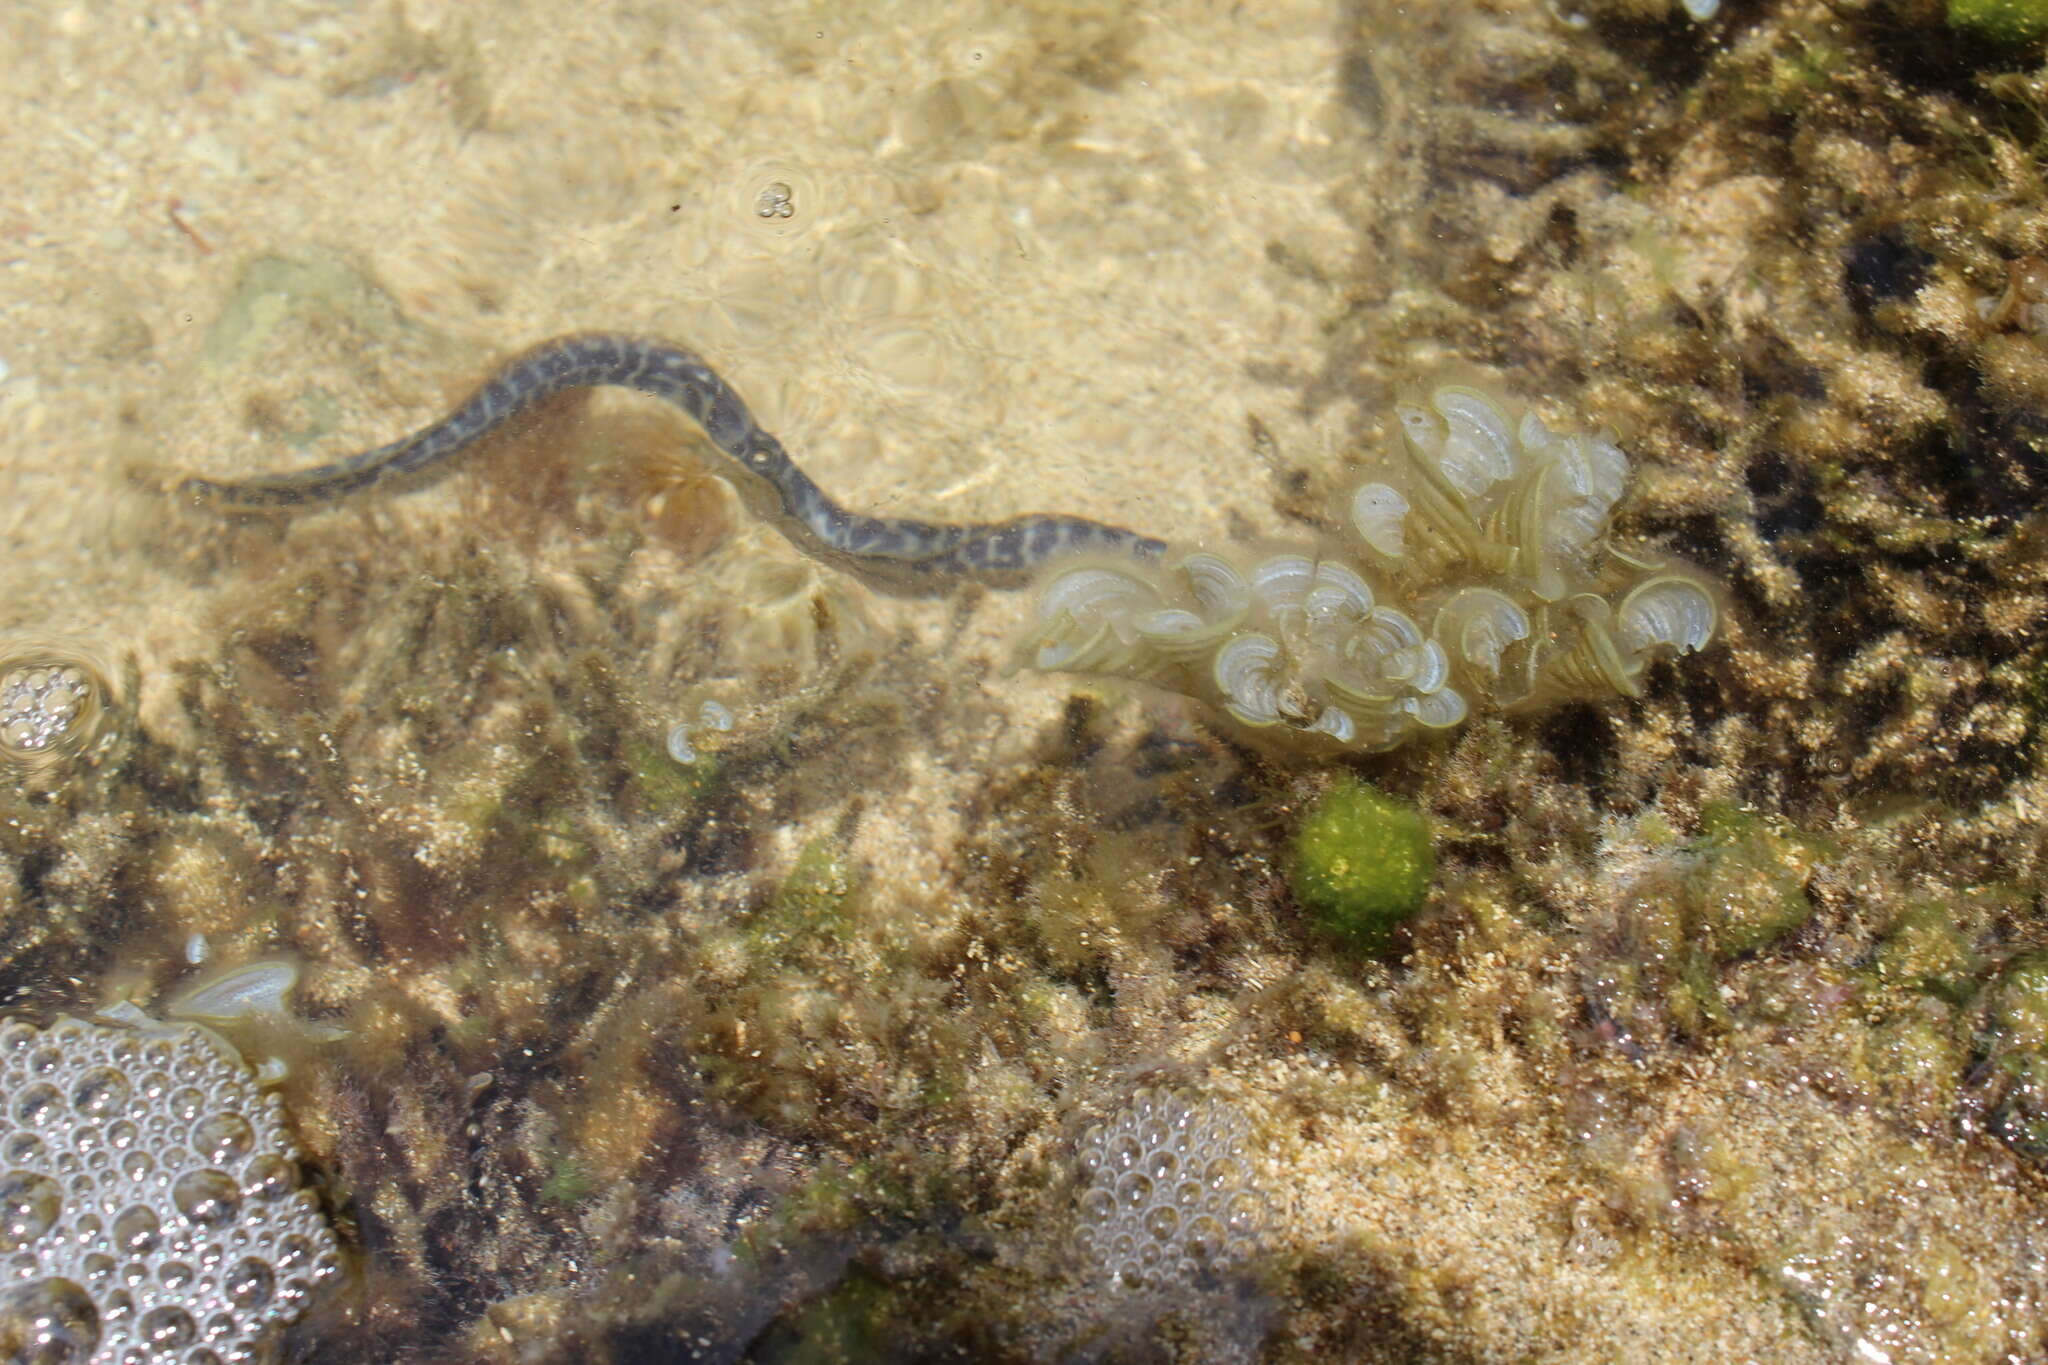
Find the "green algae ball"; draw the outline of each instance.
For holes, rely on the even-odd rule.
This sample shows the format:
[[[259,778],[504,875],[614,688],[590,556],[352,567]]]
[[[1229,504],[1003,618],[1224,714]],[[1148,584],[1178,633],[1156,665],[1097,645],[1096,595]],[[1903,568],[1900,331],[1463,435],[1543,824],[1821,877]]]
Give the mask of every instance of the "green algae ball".
[[[2048,31],[2048,0],[1948,0],[1946,14],[1949,25],[1998,42],[2019,43],[2033,40]]]
[[[1369,952],[1382,949],[1392,931],[1423,907],[1434,873],[1434,856],[1426,819],[1416,804],[1394,798],[1365,783],[1344,777],[1330,788],[1311,811],[1294,838],[1289,881],[1295,897],[1321,928]]]
[[[1804,888],[1820,850],[1791,827],[1745,809],[1712,803],[1702,811],[1700,836],[1691,847],[1697,857],[1685,883],[1688,919],[1702,935],[1709,954],[1723,962],[1769,945],[1802,927],[1814,910]]]
[[[1878,982],[1892,993],[1922,992],[1960,1001],[1968,996],[1968,981],[1975,969],[1975,959],[1968,942],[1944,905],[1930,902],[1913,905],[1900,914],[1877,947],[1872,963]]]
[[[2008,1046],[2048,1052],[2048,952],[2034,952],[2015,958],[2000,973],[1992,1020]]]

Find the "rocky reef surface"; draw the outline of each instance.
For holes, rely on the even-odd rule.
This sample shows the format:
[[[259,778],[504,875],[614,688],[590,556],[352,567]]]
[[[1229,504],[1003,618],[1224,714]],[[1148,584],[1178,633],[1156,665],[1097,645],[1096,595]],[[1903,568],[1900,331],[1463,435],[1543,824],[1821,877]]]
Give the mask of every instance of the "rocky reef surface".
[[[463,1362],[2040,1360],[2048,1347],[2048,914],[2043,905],[2048,499],[2048,71],[2023,7],[1726,2],[1703,23],[1662,0],[1432,5],[1160,5],[619,7],[586,34],[449,5],[36,12],[25,21],[21,138],[91,148],[77,167],[32,157],[1,252],[44,296],[6,343],[7,568],[0,939],[5,1005],[37,1023],[162,1000],[223,965],[291,962],[299,991],[233,1035],[265,1057],[301,1182],[342,1245],[340,1282],[279,1343],[284,1360]],[[1360,486],[1402,487],[1402,404],[1452,368],[1566,431],[1612,429],[1631,466],[1607,530],[1712,599],[1716,638],[1537,712],[1485,710],[1377,755],[1260,745],[1199,701],[1115,679],[1006,673],[1033,602],[972,591],[940,603],[878,599],[758,529],[685,420],[616,395],[557,403],[431,490],[283,518],[220,519],[161,499],[167,471],[243,472],[376,443],[435,413],[496,354],[583,325],[674,332],[713,353],[814,472],[850,504],[969,519],[1051,509],[1102,517],[1250,564],[1262,547],[1358,537]]]

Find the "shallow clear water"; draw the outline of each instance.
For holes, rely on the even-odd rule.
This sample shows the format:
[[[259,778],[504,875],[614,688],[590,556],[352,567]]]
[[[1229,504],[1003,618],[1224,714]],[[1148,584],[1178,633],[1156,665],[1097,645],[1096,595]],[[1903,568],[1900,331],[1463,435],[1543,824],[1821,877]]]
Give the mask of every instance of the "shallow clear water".
[[[2027,263],[2041,249],[2035,53],[1943,11],[1733,5],[1703,25],[1664,5],[1094,4],[0,4],[10,195],[0,214],[0,500],[7,660],[92,674],[93,743],[51,746],[46,671],[9,693],[7,723],[52,752],[11,768],[0,848],[0,987],[26,1012],[161,1009],[197,979],[251,961],[299,968],[291,1009],[224,1026],[254,1062],[273,1057],[306,1172],[355,1260],[351,1281],[280,1344],[295,1360],[2024,1359],[2040,1349],[2042,1055],[2028,956],[2047,942],[2037,904],[2036,400],[2048,393]],[[1612,545],[1710,584],[1719,637],[1604,690],[1558,688],[1381,757],[1301,752],[1166,690],[1016,668],[1029,593],[878,593],[773,531],[761,494],[670,408],[617,390],[537,406],[427,487],[254,518],[186,505],[176,482],[307,466],[390,441],[442,415],[520,348],[589,329],[636,332],[696,347],[828,493],[855,511],[952,523],[1067,512],[1194,548],[1324,550],[1348,536],[1351,491],[1399,466],[1399,402],[1458,381],[1529,404],[1559,431],[1613,429],[1630,462]],[[1323,916],[1297,835],[1355,777],[1426,829],[1421,900],[1369,934]],[[1125,1130],[1156,1171],[1120,1216],[1101,1162]],[[1166,1202],[1188,1153],[1225,1163],[1184,1208]],[[1185,1145],[1147,1127],[1161,1115],[1213,1116]],[[1560,618],[1626,575],[1594,562]],[[1339,833],[1394,862],[1395,834]]]

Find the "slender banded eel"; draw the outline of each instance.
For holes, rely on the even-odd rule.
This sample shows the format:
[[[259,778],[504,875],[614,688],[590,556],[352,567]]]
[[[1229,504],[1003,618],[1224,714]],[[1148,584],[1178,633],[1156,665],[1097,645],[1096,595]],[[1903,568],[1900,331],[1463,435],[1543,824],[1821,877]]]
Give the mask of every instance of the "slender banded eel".
[[[937,593],[963,581],[1017,587],[1045,563],[1084,551],[1152,558],[1163,552],[1164,543],[1125,529],[1069,515],[1032,514],[994,523],[953,524],[859,514],[838,504],[798,467],[778,439],[760,427],[740,396],[693,351],[665,341],[615,334],[570,335],[542,343],[506,362],[478,392],[440,420],[400,440],[323,465],[229,481],[188,476],[174,487],[195,502],[233,510],[275,509],[328,501],[443,464],[525,410],[556,393],[586,387],[619,386],[664,399],[691,415],[718,449],[773,494],[770,519],[803,551],[843,566],[879,587],[896,592]]]

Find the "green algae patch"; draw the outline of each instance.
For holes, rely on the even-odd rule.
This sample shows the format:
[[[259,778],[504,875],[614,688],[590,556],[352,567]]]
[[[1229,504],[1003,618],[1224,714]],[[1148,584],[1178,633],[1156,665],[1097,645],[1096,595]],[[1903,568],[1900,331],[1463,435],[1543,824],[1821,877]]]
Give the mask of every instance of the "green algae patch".
[[[2048,950],[2034,950],[2013,958],[2001,969],[1989,993],[1988,1035],[1980,1041],[1987,1044],[1996,1097],[1987,1127],[2016,1151],[2036,1164],[2048,1164]]]
[[[1381,951],[1393,931],[1423,907],[1434,875],[1435,859],[1427,822],[1419,807],[1347,776],[1331,787],[1312,809],[1294,839],[1288,878],[1294,896],[1321,929],[1367,952]]]
[[[557,1154],[551,1164],[549,1177],[539,1193],[540,1199],[546,1202],[564,1205],[580,1204],[595,1191],[595,1183],[587,1171],[569,1154]]]
[[[2048,0],[1947,0],[1946,17],[1950,26],[1996,42],[2015,44],[2034,40],[2048,32]]]
[[[202,364],[215,374],[234,368],[251,358],[287,318],[298,312],[343,318],[371,335],[388,336],[405,329],[406,323],[398,307],[376,283],[342,259],[321,252],[298,257],[263,256],[248,263],[202,345]],[[325,434],[316,428],[307,437]]]
[[[813,924],[838,920],[858,886],[857,872],[845,857],[837,841],[829,836],[809,840],[800,850],[790,873],[777,892],[774,909],[779,919]]]
[[[1702,812],[1701,832],[1691,848],[1697,860],[1684,882],[1690,922],[1715,960],[1725,961],[1772,944],[1800,928],[1814,909],[1804,888],[1822,851],[1816,842],[1781,822],[1742,808],[1712,804]]]
[[[662,746],[635,739],[626,741],[621,750],[635,790],[644,809],[656,813],[667,813],[688,808],[706,794],[719,780],[721,770],[714,756],[702,755],[690,764],[678,763]]]
[[[932,1312],[931,1304],[915,1305],[903,1301],[898,1291],[855,1269],[820,1297],[799,1307],[767,1333],[756,1348],[756,1358],[775,1361],[779,1365],[851,1365],[890,1357],[895,1327],[914,1314]]]
[[[1896,1111],[1932,1125],[1952,1113],[1963,1075],[1969,1064],[1969,1049],[1956,1026],[1951,1007],[1939,1000],[1925,999],[1914,1009],[1903,1011],[1869,1028],[1862,1050],[1869,1085]]]
[[[843,939],[853,926],[855,902],[863,886],[860,871],[847,857],[838,839],[822,835],[803,844],[789,873],[747,927],[749,945],[780,963],[785,955]]]
[[[2000,974],[1991,1018],[2006,1046],[2048,1052],[2048,951],[2024,954],[2010,962]]]
[[[1967,1000],[1977,965],[1975,954],[1944,905],[1922,902],[1903,911],[1878,945],[1871,965],[1878,984],[1889,993],[1926,993],[1957,1003]]]

